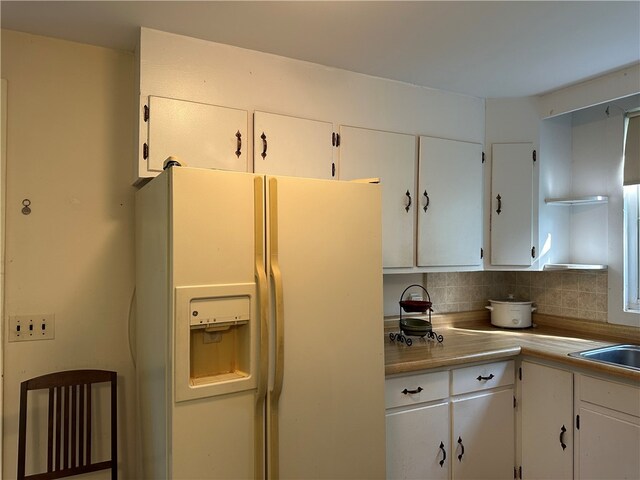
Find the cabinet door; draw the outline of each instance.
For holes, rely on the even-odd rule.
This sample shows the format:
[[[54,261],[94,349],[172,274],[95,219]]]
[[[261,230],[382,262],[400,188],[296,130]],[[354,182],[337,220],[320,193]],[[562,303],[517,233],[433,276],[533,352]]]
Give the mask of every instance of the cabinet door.
[[[612,410],[601,408],[582,402],[578,412],[580,418],[578,468],[578,478],[598,480],[607,479],[640,479],[640,418]]]
[[[415,210],[417,202],[415,195],[416,138],[411,135],[340,126],[340,158],[339,179],[350,180],[361,178],[380,178],[382,186],[383,260],[383,267],[410,267],[414,265],[415,219]]]
[[[482,165],[482,146],[478,144],[428,137],[420,137],[418,194],[420,199],[418,210],[418,266],[466,266],[479,265],[481,261],[483,170]]]
[[[151,177],[161,172],[165,161],[169,156],[177,156],[184,166],[240,171],[247,171],[247,111],[168,98],[149,96],[148,138],[148,151],[147,166]]]
[[[447,402],[434,405],[421,407],[393,413],[386,413],[386,423],[387,479],[449,479],[449,406]]]
[[[522,479],[571,479],[573,474],[573,376],[571,372],[528,362],[522,362],[522,395],[521,402],[522,424]]]
[[[509,480],[513,478],[514,468],[514,442],[515,438],[514,425],[513,388],[488,393],[452,401],[453,428],[452,433],[452,479],[494,480],[499,479]]]
[[[332,123],[256,111],[254,115],[254,173],[264,174],[327,179],[335,178],[335,168],[333,161],[333,147],[332,143],[333,127]]]
[[[491,265],[500,265],[530,266],[532,261],[532,218],[533,196],[533,162],[532,157],[533,147],[532,143],[515,143],[511,144],[492,144],[491,250]]]

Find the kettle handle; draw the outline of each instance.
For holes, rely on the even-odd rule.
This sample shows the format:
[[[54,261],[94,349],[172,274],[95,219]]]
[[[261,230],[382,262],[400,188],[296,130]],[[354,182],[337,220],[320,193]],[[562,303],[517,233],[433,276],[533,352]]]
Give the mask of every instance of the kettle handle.
[[[537,307],[533,307],[532,305],[531,310],[531,312],[535,312],[537,309]]]
[[[485,306],[485,308],[491,311],[493,311],[493,306]]]

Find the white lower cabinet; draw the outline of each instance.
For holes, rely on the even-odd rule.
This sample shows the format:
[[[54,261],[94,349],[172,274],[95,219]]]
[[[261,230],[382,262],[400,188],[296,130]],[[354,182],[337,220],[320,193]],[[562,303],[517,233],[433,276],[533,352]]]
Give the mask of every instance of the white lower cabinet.
[[[576,456],[576,478],[600,480],[627,479],[640,479],[640,387],[609,381],[584,375],[576,375]]]
[[[392,479],[508,479],[513,478],[514,466],[514,419],[513,396],[514,370],[513,361],[507,361],[468,367],[445,371],[387,378],[385,385],[386,392],[387,478]]]
[[[496,392],[487,392],[477,395],[452,401],[452,439],[454,447],[452,458],[452,479],[513,479],[514,468],[515,442],[513,398],[513,387]]]
[[[573,474],[573,374],[568,371],[523,360],[522,365],[521,401],[520,406],[522,425],[521,440],[522,456],[522,479],[571,479]]]
[[[449,478],[449,402],[444,402],[409,409],[386,414],[387,479],[440,479],[445,480]]]

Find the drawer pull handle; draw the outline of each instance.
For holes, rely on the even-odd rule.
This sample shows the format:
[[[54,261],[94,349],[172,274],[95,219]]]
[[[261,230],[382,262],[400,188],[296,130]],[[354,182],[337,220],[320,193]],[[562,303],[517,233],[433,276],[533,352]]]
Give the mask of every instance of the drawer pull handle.
[[[495,375],[491,374],[488,376],[483,376],[479,375],[477,378],[478,381],[486,381],[490,380],[494,378],[494,376]]]
[[[446,456],[446,450],[445,450],[443,442],[441,442],[439,447],[442,452],[443,456],[442,460],[439,461],[439,463],[441,467],[442,468],[444,464],[447,457]]]
[[[422,387],[418,387],[417,389],[413,390],[409,390],[405,388],[401,393],[406,394],[404,395],[411,394],[415,394],[419,393],[424,390],[423,389]]]
[[[562,449],[565,450],[567,446],[564,442],[564,435],[567,430],[565,426],[563,425],[561,429],[559,439]]]
[[[462,458],[465,452],[463,443],[462,442],[461,437],[459,437],[458,441],[457,441],[461,448],[461,452],[458,456],[458,458],[461,463],[462,459]]]
[[[412,204],[412,199],[409,190],[407,190],[405,194],[408,198],[408,203],[405,207],[406,212],[409,212],[410,208]]]

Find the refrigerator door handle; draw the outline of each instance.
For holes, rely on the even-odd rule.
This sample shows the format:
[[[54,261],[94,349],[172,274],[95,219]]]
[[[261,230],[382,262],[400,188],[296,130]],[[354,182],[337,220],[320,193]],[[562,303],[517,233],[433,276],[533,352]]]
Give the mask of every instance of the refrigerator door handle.
[[[273,383],[269,396],[269,443],[268,478],[279,479],[279,421],[278,404],[283,385],[284,365],[284,310],[282,278],[278,260],[278,222],[277,199],[277,179],[269,178],[268,192],[269,204],[269,244],[270,276],[273,282],[274,309],[275,313],[274,338],[274,364]]]
[[[269,229],[270,247],[270,274],[273,281],[274,288],[275,316],[275,351],[274,380],[271,392],[271,399],[277,403],[279,397],[282,389],[284,364],[284,310],[282,278],[278,260],[278,223],[277,200],[277,180],[274,178],[269,178],[269,203],[270,225]]]
[[[268,382],[269,340],[268,336],[269,332],[268,322],[269,302],[265,262],[264,215],[264,186],[262,177],[256,177],[254,181],[255,227],[255,260],[256,275],[258,291],[259,319],[260,338],[259,339],[259,355],[257,397],[256,402],[261,405],[266,396],[267,384]]]

